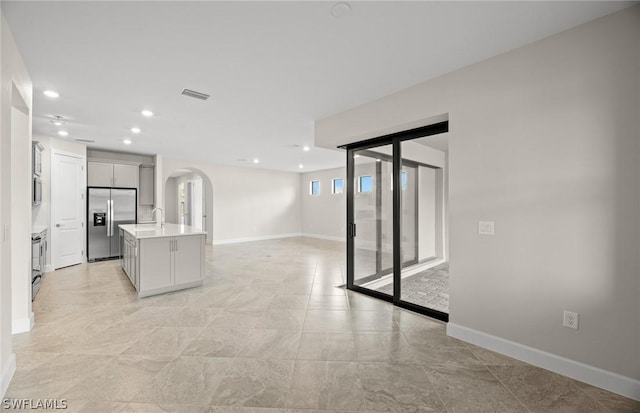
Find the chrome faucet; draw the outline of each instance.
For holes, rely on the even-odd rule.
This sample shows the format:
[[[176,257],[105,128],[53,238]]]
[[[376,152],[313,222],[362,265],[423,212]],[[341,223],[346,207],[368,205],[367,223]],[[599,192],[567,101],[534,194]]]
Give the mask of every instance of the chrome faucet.
[[[151,214],[153,219],[154,217],[155,219],[155,213],[156,211],[160,211],[160,227],[163,228],[164,228],[164,212],[162,208],[157,207],[153,209]]]

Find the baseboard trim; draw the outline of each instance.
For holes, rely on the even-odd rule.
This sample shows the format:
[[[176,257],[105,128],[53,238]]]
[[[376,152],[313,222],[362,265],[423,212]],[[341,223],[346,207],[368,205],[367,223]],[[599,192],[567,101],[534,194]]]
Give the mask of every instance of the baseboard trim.
[[[299,236],[305,237],[318,239],[334,241],[342,242],[346,242],[345,236],[341,237],[331,236],[319,234],[309,233],[303,233]]]
[[[248,237],[228,239],[218,240],[213,240],[213,245],[220,245],[242,243],[247,242],[268,240],[286,238],[294,237],[298,237],[303,234],[297,233],[288,233],[286,234],[278,234],[262,236],[252,237]]]
[[[16,357],[14,353],[11,353],[3,370],[0,376],[0,400],[3,399],[16,370]]]
[[[34,314],[35,313],[31,312],[28,318],[25,318],[16,320],[12,320],[12,334],[17,334],[31,331],[34,324],[35,318]]]
[[[640,401],[640,380],[635,379],[569,359],[495,336],[449,322],[447,326],[447,335],[528,363],[563,375],[635,400]]]

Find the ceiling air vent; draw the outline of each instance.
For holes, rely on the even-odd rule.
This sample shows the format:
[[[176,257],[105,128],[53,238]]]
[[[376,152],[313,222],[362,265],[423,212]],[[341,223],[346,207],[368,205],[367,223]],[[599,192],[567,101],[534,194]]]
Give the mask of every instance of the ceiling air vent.
[[[90,143],[94,143],[95,141],[96,140],[86,139],[81,139],[77,138],[79,139],[74,139],[79,142]]]
[[[182,91],[182,95],[202,100],[207,100],[210,96],[210,95],[195,91],[189,89],[185,89]]]

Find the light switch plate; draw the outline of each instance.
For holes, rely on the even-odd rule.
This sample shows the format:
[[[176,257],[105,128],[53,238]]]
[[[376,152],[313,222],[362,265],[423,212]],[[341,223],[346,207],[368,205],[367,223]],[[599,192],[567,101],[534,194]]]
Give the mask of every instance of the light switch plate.
[[[481,235],[489,235],[493,236],[495,232],[494,229],[495,225],[494,221],[479,221],[478,224],[478,234]]]

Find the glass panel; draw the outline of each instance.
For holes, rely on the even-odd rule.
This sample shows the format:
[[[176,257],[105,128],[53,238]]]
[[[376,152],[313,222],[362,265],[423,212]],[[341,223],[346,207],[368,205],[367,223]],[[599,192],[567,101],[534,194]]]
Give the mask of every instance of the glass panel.
[[[311,195],[316,195],[320,194],[320,181],[311,181],[311,186],[310,191]]]
[[[344,183],[342,178],[337,178],[339,179],[333,179],[333,191],[331,191],[335,194],[339,194],[343,193]]]
[[[402,192],[401,201],[401,251],[402,263],[400,283],[400,300],[438,311],[448,313],[448,265],[441,264],[442,258],[444,231],[444,202],[444,185],[442,169],[427,166],[425,160],[419,158],[420,150],[412,154],[412,141],[405,141],[401,143],[402,156],[401,177]]]
[[[365,175],[363,176],[359,176],[358,179],[359,179],[358,184],[358,192],[366,193],[371,192],[372,192],[373,188],[373,177],[369,175]]]
[[[356,226],[356,235],[354,239],[354,284],[366,288],[393,295],[393,199],[392,184],[393,180],[392,157],[392,144],[375,148],[358,151],[354,151],[354,171],[353,176],[355,180],[354,201],[354,218]]]

